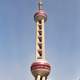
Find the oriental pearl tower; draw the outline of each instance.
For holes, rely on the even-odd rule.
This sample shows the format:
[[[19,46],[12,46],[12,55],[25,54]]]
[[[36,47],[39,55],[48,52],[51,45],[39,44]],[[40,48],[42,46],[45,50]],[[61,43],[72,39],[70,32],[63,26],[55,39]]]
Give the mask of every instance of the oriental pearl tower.
[[[44,24],[47,20],[47,15],[43,8],[43,4],[42,0],[38,0],[38,9],[34,15],[34,20],[36,24],[36,47],[35,54],[36,52],[35,57],[36,55],[35,60],[32,64],[31,67],[31,72],[35,79],[36,80],[47,80],[47,78],[51,70],[51,66],[50,65],[47,61],[45,57],[45,53],[46,55],[45,50],[45,36],[44,32],[45,34],[44,28]]]

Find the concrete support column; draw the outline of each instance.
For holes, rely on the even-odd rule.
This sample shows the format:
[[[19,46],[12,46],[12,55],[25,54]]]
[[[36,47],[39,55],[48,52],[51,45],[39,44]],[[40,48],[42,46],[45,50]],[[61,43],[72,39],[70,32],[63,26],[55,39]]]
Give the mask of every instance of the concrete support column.
[[[42,79],[43,80],[47,80],[47,77],[43,76]]]
[[[39,74],[37,77],[37,80],[40,80],[41,76]]]
[[[38,52],[38,26],[39,24],[37,20],[36,25],[36,61],[39,55]]]
[[[44,19],[42,19],[42,44],[43,50],[42,48],[43,53],[42,56],[43,54],[43,59],[45,59],[45,36],[44,25]]]

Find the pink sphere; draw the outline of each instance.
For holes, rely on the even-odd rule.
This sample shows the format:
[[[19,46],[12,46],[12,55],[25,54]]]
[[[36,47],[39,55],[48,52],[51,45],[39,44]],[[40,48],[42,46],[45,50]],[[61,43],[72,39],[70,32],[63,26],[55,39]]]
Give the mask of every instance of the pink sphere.
[[[48,62],[43,61],[39,62],[41,61],[37,62],[38,61],[34,62],[31,66],[31,71],[34,76],[40,75],[41,76],[48,76],[50,72],[51,68],[50,64],[46,63]]]
[[[44,19],[45,23],[47,20],[47,14],[43,11],[45,10],[41,10],[37,11],[34,15],[34,20],[37,21]]]

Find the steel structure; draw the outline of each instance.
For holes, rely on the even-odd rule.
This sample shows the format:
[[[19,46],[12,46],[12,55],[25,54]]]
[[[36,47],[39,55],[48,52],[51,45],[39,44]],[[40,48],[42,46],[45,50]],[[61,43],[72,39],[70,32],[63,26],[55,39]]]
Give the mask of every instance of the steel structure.
[[[51,70],[51,66],[50,65],[45,58],[45,37],[44,24],[47,20],[47,15],[43,8],[43,4],[42,0],[38,0],[38,10],[34,15],[34,19],[36,23],[36,58],[35,62],[32,63],[31,68],[32,75],[35,77],[35,80],[47,80],[47,78]]]

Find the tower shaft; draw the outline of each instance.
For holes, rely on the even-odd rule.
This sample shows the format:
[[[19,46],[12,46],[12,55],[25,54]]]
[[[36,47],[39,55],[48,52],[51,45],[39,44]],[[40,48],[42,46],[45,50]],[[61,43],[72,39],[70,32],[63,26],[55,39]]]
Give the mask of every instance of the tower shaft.
[[[44,29],[44,19],[37,21],[36,24],[36,60],[39,59],[45,59],[45,42]]]

